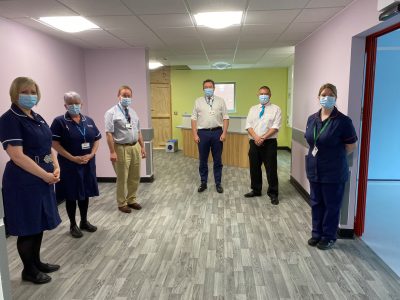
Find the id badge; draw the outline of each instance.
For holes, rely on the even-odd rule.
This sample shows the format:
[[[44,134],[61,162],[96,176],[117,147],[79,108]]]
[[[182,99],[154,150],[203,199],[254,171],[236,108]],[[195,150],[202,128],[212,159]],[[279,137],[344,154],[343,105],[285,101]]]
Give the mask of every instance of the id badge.
[[[132,124],[128,123],[126,124],[125,124],[127,129],[132,129]]]
[[[90,149],[90,143],[86,142],[87,143],[83,143],[81,144],[82,150]]]
[[[315,157],[318,151],[318,149],[315,145],[312,151],[312,155]]]
[[[209,114],[210,116],[214,116],[215,115],[215,111],[214,110],[210,110]]]

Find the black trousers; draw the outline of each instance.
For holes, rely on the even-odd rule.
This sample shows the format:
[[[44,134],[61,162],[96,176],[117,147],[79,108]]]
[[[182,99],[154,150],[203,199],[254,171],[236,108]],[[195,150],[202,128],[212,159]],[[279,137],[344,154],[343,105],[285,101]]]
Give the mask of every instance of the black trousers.
[[[269,187],[267,192],[268,196],[278,196],[278,186],[277,163],[277,139],[266,139],[262,145],[258,146],[255,143],[253,139],[249,141],[250,145],[249,154],[251,184],[251,188],[254,192],[261,193],[262,187],[262,164],[264,164],[266,171],[268,183]]]

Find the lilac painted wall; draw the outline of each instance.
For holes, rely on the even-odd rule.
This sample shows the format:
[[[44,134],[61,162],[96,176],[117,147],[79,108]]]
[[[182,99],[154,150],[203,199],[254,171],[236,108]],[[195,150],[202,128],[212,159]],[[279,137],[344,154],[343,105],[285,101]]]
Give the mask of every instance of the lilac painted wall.
[[[85,69],[87,88],[87,93],[89,105],[88,110],[88,115],[94,119],[103,136],[100,145],[97,156],[97,161],[103,163],[97,163],[97,177],[115,177],[115,173],[109,160],[109,152],[105,137],[104,116],[105,112],[111,107],[117,103],[117,96],[118,88],[122,85],[129,85],[133,90],[133,101],[132,106],[138,114],[142,128],[151,128],[149,85],[147,64],[148,60],[147,50],[143,48],[135,48],[131,49],[109,50],[85,50]],[[144,168],[142,163],[141,175],[144,175]]]
[[[348,113],[348,108],[354,102],[361,103],[361,97],[349,99],[350,73],[352,50],[352,37],[378,24],[377,0],[359,0],[354,2],[338,15],[305,40],[296,46],[295,51],[294,82],[293,119],[293,128],[304,131],[308,116],[319,109],[317,95],[319,88],[323,83],[330,82],[336,85],[338,89],[338,96],[337,103],[339,110],[346,114]],[[305,148],[299,143],[294,142],[292,146],[292,167],[291,174],[305,189],[309,190],[304,168],[304,158]],[[359,120],[353,119],[355,126],[359,128]],[[356,74],[362,78],[363,74]]]
[[[0,59],[1,63],[0,82],[0,114],[3,114],[10,106],[9,88],[13,79],[19,76],[28,76],[33,78],[39,84],[42,94],[42,98],[39,104],[34,110],[41,114],[50,125],[54,117],[63,113],[65,110],[63,106],[63,95],[66,91],[73,90],[77,91],[86,99],[86,89],[84,73],[84,54],[82,49],[71,45],[13,22],[0,18]],[[0,151],[0,177],[5,164],[9,160],[5,151]]]

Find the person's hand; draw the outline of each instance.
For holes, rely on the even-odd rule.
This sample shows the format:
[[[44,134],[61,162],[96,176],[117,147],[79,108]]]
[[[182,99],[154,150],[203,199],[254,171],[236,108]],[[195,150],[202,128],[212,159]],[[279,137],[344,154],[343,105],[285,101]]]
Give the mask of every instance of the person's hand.
[[[42,178],[46,183],[50,184],[54,184],[60,181],[60,178],[56,177],[53,173],[47,172],[45,176]]]
[[[73,161],[77,164],[81,165],[82,164],[86,164],[87,162],[87,160],[83,157],[85,156],[74,156],[74,157]]]
[[[59,167],[55,167],[53,173],[53,174],[56,178],[60,179],[60,168]]]
[[[200,139],[198,135],[197,134],[193,137],[195,142],[196,143],[198,144],[200,141]]]
[[[220,141],[223,142],[224,142],[226,138],[226,134],[224,133],[222,133],[220,137]]]
[[[110,152],[110,158],[111,162],[116,162],[117,160],[117,156],[116,152],[112,152],[111,154]]]
[[[85,163],[88,163],[94,156],[94,154],[87,154],[82,157],[84,159]]]
[[[256,145],[258,146],[262,145],[263,141],[264,141],[262,137],[258,136],[254,139]]]
[[[141,156],[142,158],[146,158],[146,152],[144,147],[141,147]]]

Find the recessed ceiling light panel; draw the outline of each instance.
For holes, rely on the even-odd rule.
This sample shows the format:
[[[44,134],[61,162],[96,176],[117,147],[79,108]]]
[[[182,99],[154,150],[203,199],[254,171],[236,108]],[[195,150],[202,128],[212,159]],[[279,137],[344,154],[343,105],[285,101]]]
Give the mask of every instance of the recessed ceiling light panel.
[[[213,12],[199,13],[194,15],[196,22],[197,26],[204,26],[209,27],[215,29],[222,29],[234,25],[240,25],[241,23],[243,11],[229,11],[227,12]]]
[[[64,16],[60,17],[40,17],[38,21],[43,24],[61,30],[65,32],[74,33],[94,29],[100,29],[97,25],[84,18],[80,16]]]

